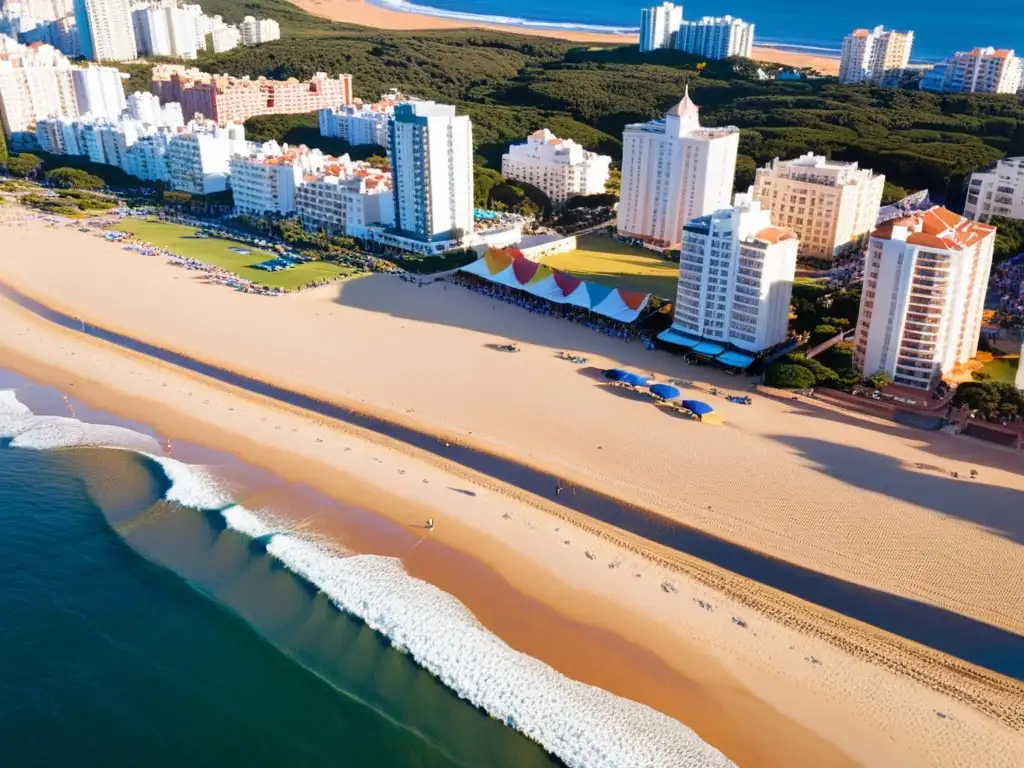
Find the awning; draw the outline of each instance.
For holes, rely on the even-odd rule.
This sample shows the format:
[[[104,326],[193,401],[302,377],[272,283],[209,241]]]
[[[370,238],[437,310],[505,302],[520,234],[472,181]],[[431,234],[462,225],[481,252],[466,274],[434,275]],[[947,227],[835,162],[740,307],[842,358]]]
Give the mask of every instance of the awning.
[[[657,338],[662,341],[686,348],[692,348],[698,344],[701,340],[683,334],[673,328],[670,328],[657,335]]]
[[[680,397],[681,391],[677,388],[668,384],[656,383],[649,387],[650,392],[654,395],[665,400],[668,400]]]
[[[707,341],[702,341],[693,348],[694,353],[705,355],[709,357],[715,357],[722,353],[725,349],[723,345],[713,342]]]
[[[716,362],[720,363],[727,366],[744,369],[750,366],[755,361],[755,356],[733,350],[727,350],[716,358]]]
[[[713,408],[708,404],[702,401],[690,400],[682,400],[681,405],[686,409],[699,416],[702,416],[712,412]]]

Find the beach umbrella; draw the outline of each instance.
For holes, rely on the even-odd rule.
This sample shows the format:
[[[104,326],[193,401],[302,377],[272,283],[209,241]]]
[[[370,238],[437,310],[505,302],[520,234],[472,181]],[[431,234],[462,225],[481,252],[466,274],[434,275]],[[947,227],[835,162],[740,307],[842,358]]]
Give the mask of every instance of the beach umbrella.
[[[681,402],[682,406],[696,415],[703,416],[714,411],[714,409],[706,402],[694,400],[685,400]]]
[[[625,384],[636,387],[645,386],[650,379],[650,377],[630,372],[627,372],[619,381]]]
[[[664,400],[668,400],[680,397],[681,391],[677,388],[668,384],[656,383],[649,387],[650,392],[657,397]]]
[[[613,381],[620,381],[630,373],[622,369],[609,369],[604,371],[602,375],[607,379]]]

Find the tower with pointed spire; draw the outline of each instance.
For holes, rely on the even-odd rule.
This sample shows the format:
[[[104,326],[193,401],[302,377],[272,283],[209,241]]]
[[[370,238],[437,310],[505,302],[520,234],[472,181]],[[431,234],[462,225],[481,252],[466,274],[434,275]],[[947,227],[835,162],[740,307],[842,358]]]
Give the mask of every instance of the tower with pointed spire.
[[[739,128],[705,128],[700,125],[698,106],[691,100],[687,86],[682,99],[668,110],[663,119],[626,126],[623,135],[623,155],[621,189],[618,213],[618,231],[621,236],[639,240],[656,250],[679,249],[683,227],[689,221],[728,206],[731,198],[738,150]]]

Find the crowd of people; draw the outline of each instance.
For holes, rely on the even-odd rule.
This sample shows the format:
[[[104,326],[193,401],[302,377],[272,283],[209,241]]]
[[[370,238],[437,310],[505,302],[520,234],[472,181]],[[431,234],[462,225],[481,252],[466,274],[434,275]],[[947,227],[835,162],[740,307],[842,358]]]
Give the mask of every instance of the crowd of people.
[[[579,307],[557,303],[531,295],[523,291],[489,282],[478,277],[460,272],[456,272],[448,280],[491,298],[521,307],[533,314],[539,314],[561,318],[582,324],[593,330],[625,341],[641,337],[636,325],[620,322]]]

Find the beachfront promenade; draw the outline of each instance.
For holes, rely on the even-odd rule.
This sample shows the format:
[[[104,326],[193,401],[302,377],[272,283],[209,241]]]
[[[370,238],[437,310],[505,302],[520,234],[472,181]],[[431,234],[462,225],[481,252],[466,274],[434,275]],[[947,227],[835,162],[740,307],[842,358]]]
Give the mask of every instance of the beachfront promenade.
[[[1022,584],[1021,531],[1013,515],[1024,493],[1017,456],[940,434],[924,433],[795,401],[779,402],[759,397],[752,408],[716,400],[727,426],[713,427],[679,419],[603,385],[555,355],[561,349],[577,350],[598,367],[628,366],[669,379],[695,380],[693,390],[704,393],[713,385],[736,391],[742,380],[685,366],[676,358],[507,305],[473,292],[439,283],[421,287],[386,276],[373,276],[272,301],[211,287],[179,270],[72,230],[40,227],[7,232],[17,247],[0,255],[2,279],[36,299],[92,322],[247,375],[395,420],[553,472],[569,483],[595,488],[784,560],[1022,633],[1024,617],[1014,610]],[[574,532],[572,546],[553,541],[586,573],[587,563]],[[521,355],[502,355],[488,346],[506,340],[521,344]],[[869,719],[898,715],[901,705],[888,698]],[[983,469],[979,481],[952,480],[951,469],[965,477],[973,466]],[[25,256],[44,250],[55,255],[45,262]],[[668,594],[654,582],[649,600]],[[852,696],[868,708],[869,691]],[[436,515],[441,530],[449,523],[443,512]]]

